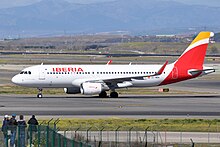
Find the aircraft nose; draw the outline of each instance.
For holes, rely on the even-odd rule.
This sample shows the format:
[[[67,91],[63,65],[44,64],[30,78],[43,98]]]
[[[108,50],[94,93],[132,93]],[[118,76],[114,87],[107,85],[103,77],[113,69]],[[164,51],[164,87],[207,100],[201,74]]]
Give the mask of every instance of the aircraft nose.
[[[12,83],[17,84],[19,84],[21,80],[18,76],[19,75],[16,75],[11,79]]]

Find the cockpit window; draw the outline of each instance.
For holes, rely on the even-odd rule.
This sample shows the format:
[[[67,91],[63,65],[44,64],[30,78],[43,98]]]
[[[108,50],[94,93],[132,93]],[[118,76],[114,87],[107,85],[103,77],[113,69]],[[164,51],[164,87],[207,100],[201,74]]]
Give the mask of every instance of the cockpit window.
[[[29,74],[30,76],[31,72],[32,71],[21,71],[20,74]]]

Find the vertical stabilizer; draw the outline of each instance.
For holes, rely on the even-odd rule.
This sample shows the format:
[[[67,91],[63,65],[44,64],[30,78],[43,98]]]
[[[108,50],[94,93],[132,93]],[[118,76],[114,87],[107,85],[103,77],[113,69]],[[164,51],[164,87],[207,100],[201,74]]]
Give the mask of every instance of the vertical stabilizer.
[[[184,52],[178,59],[175,63],[175,66],[182,69],[182,68],[187,69],[193,69],[202,70],[205,57],[210,37],[214,36],[214,33],[212,32],[200,32],[197,36],[188,47]]]
[[[191,43],[188,47],[178,59],[172,64],[169,66],[172,66],[172,70],[162,83],[159,85],[163,85],[177,82],[189,79],[194,78],[202,74],[204,61],[206,53],[207,48],[209,43],[210,37],[213,37],[215,33],[211,32],[200,32],[197,36]]]

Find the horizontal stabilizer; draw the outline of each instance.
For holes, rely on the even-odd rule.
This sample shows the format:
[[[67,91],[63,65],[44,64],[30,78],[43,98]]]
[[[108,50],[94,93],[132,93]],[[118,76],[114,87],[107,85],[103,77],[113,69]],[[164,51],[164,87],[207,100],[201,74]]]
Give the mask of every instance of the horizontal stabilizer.
[[[188,73],[193,76],[199,74],[200,74],[200,76],[206,75],[211,73],[215,72],[215,69],[211,67],[207,68],[207,67],[202,70],[189,70]]]

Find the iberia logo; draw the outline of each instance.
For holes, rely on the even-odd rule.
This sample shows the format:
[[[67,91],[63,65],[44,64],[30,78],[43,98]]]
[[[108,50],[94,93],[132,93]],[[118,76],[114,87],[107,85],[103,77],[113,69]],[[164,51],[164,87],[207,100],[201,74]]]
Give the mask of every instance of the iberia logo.
[[[79,67],[64,67],[62,68],[58,67],[56,68],[52,68],[53,72],[83,72],[83,69]]]

